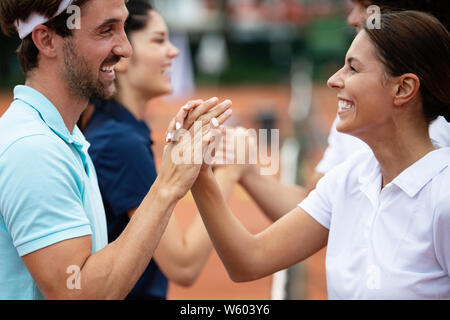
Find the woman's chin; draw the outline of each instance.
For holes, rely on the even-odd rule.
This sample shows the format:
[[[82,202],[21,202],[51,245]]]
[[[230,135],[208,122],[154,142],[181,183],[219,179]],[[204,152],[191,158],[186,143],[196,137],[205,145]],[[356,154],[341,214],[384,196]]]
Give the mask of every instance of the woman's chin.
[[[343,133],[350,134],[350,133],[352,130],[351,125],[345,121],[339,120],[336,125],[336,129],[338,132]]]

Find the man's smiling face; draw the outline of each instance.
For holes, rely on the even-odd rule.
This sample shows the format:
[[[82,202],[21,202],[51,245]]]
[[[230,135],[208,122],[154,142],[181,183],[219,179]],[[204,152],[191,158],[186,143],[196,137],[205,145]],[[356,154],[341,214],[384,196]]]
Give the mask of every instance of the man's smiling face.
[[[64,38],[62,50],[64,59],[60,61],[63,78],[74,93],[83,98],[97,97],[106,99],[111,98],[115,91],[115,78],[114,65],[123,57],[129,57],[133,51],[124,31],[125,22],[128,16],[128,11],[123,0],[91,0],[83,6],[81,17],[81,28],[73,31],[73,36]]]

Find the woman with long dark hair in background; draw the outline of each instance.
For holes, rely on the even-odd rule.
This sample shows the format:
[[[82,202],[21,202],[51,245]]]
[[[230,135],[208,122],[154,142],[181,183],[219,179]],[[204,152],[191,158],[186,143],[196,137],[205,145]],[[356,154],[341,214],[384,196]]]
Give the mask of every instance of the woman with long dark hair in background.
[[[91,146],[89,151],[97,171],[100,189],[103,199],[107,217],[109,241],[114,241],[122,232],[156,178],[157,172],[154,159],[150,129],[144,119],[144,114],[149,100],[171,93],[172,89],[170,74],[173,59],[180,53],[170,42],[168,29],[161,15],[146,0],[130,0],[127,4],[129,15],[124,28],[134,50],[130,59],[122,59],[115,67],[117,92],[112,100],[93,100],[95,106],[90,115],[86,114],[82,120],[88,119],[84,133]],[[169,281],[184,286],[191,286],[197,278],[206,262],[212,249],[212,245],[200,216],[198,214],[184,233],[175,216],[171,218],[152,259],[142,276],[127,298],[132,299],[166,299]],[[216,175],[226,198],[230,196],[235,182],[232,176],[226,173],[224,169],[217,169]],[[198,100],[190,102],[196,104]]]

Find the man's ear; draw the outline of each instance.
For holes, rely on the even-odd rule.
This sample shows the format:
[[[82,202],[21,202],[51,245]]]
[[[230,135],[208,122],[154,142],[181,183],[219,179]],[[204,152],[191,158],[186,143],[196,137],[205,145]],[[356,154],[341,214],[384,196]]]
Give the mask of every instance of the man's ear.
[[[39,25],[32,31],[32,38],[35,45],[38,49],[41,54],[49,58],[53,58],[56,57],[55,38],[55,32],[44,25]]]
[[[116,73],[123,73],[127,72],[129,64],[129,58],[124,58],[122,57],[119,62],[115,65],[114,69]]]
[[[420,88],[420,80],[416,75],[411,73],[407,73],[397,78],[397,82],[395,86],[394,99],[394,103],[397,107],[403,105],[413,99],[417,94]]]

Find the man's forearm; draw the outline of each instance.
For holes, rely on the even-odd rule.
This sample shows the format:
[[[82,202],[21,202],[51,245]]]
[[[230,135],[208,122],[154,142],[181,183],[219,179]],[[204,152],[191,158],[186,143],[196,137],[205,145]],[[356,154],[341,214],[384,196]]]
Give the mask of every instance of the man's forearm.
[[[87,295],[95,299],[121,299],[126,297],[142,274],[150,260],[166,227],[177,200],[170,192],[162,188],[156,179],[154,184],[120,236],[106,247],[88,258],[81,271],[83,284],[86,289],[90,288],[94,291],[86,290]]]
[[[241,178],[240,182],[242,186],[257,204],[267,217],[273,221],[275,221],[290,211],[308,195],[306,189],[300,186],[285,185],[272,176],[264,176],[259,173],[259,168],[256,166],[252,166]]]

